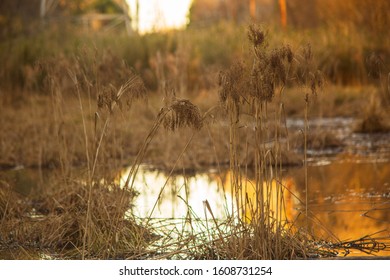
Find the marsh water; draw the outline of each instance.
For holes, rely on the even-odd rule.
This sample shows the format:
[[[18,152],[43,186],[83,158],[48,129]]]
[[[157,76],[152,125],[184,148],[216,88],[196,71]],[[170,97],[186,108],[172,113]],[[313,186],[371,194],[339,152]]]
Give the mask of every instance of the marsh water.
[[[352,131],[353,119],[321,119],[310,122],[312,130],[322,128],[337,137],[342,145],[329,148],[308,149],[308,210],[310,214],[309,231],[322,240],[354,240],[368,236],[379,239],[390,237],[390,134],[359,134]],[[178,229],[187,226],[188,219],[201,221],[224,220],[232,213],[232,198],[228,187],[230,175],[228,170],[209,169],[203,172],[191,173],[182,172],[178,175],[170,175],[151,166],[142,165],[134,183],[134,188],[138,193],[131,211],[140,219],[154,220],[160,231]],[[286,200],[287,219],[302,227],[308,221],[302,217],[305,210],[305,170],[302,165],[287,166],[282,169],[283,183],[289,191]],[[39,186],[41,181],[50,180],[44,173],[22,168],[3,172],[19,192],[27,195],[30,189]],[[302,120],[288,120],[288,126],[298,128],[303,126]],[[207,230],[208,223],[200,222],[195,230]],[[128,169],[120,171],[120,180],[125,180]],[[377,255],[390,255],[390,251],[381,251]]]
[[[308,209],[310,213],[310,230],[313,235],[324,240],[352,241],[370,235],[374,238],[389,237],[390,229],[390,162],[360,161],[345,159],[308,166],[309,181],[308,198]],[[208,172],[185,176],[181,175],[173,176],[170,179],[163,173],[145,166],[134,183],[139,194],[134,203],[133,213],[138,217],[159,220],[165,220],[170,229],[175,228],[180,231],[185,224],[184,220],[190,216],[204,221],[208,219],[212,223],[213,218],[223,220],[231,214],[231,198],[230,193],[225,191],[229,182],[229,171],[221,174],[212,170]],[[305,209],[305,177],[303,168],[293,167],[284,170],[283,182],[294,195],[293,196],[286,192],[286,217],[298,226],[306,226],[304,217]],[[200,226],[198,230],[204,230],[208,227],[203,223],[193,223]],[[380,255],[388,255],[388,252],[381,252]],[[211,210],[205,205],[206,200]]]
[[[308,149],[308,207],[310,232],[318,238],[325,240],[351,241],[370,236],[379,240],[390,238],[390,134],[362,134],[353,132],[354,120],[338,118],[314,120],[309,123],[312,130],[320,129],[325,132],[333,134],[340,144],[336,146]],[[139,194],[135,202],[133,212],[137,217],[159,219],[169,219],[169,225],[177,228],[184,225],[189,216],[209,221],[215,218],[223,220],[232,213],[232,197],[229,188],[230,172],[212,169],[202,173],[171,176],[150,167],[144,166],[138,176],[135,185]],[[304,226],[307,221],[304,217],[305,207],[304,203],[306,195],[305,184],[305,170],[302,165],[286,167],[283,170],[283,184],[288,189],[286,193],[286,218],[298,226]],[[304,125],[303,120],[289,120],[287,126],[298,129]],[[389,251],[380,251],[377,255],[390,255]],[[208,225],[201,224],[200,230],[204,230]],[[360,254],[360,251],[354,251],[355,254]],[[126,177],[125,170],[122,177]],[[251,181],[250,177],[244,179]]]

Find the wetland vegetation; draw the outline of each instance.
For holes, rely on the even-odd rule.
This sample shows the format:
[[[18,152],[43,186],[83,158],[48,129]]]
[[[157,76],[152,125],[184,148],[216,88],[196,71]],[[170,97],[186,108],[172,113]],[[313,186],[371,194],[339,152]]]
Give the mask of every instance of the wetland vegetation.
[[[2,14],[0,50],[0,258],[11,259],[306,259],[356,255],[389,256],[390,234],[389,224],[390,162],[390,45],[387,26],[389,19],[381,13],[387,1],[377,1],[378,8],[371,11],[374,18],[365,25],[351,14],[350,19],[332,18],[331,23],[308,28],[296,24],[283,29],[277,22],[259,24],[221,19],[209,24],[197,24],[194,18],[185,30],[143,34],[128,34],[120,28],[108,33],[98,30],[87,32],[75,24],[37,24],[36,30],[19,27],[18,22]]]

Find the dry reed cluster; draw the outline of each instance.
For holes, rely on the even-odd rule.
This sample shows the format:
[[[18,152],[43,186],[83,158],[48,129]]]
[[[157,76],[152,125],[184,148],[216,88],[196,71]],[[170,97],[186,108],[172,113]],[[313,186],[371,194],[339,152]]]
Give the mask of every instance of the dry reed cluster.
[[[38,248],[44,253],[49,254],[55,257],[76,259],[85,258],[97,258],[104,259],[132,257],[136,255],[141,255],[146,246],[145,240],[153,238],[149,231],[139,226],[130,218],[124,219],[129,208],[134,193],[125,192],[116,186],[102,185],[97,184],[90,190],[84,184],[76,183],[68,183],[65,188],[57,185],[58,189],[50,191],[33,199],[18,197],[15,193],[9,192],[5,194],[1,191],[0,202],[3,216],[1,220],[1,240],[2,246],[14,246],[33,249]],[[87,238],[88,247],[83,244],[85,234]],[[86,229],[86,219],[90,219]],[[122,217],[119,221],[113,218]],[[87,211],[91,211],[91,215],[87,215]]]
[[[176,97],[174,89],[168,89],[163,65],[156,65],[165,95],[164,102],[149,130],[136,147],[138,152],[132,156],[133,163],[123,188],[117,185],[112,174],[106,175],[114,153],[110,150],[113,146],[119,149],[130,140],[120,142],[117,137],[121,130],[116,126],[117,118],[126,109],[134,109],[134,101],[147,99],[147,90],[141,78],[108,51],[99,60],[97,54],[85,53],[85,58],[75,57],[70,64],[67,60],[52,61],[41,65],[46,77],[46,83],[51,99],[51,111],[53,118],[50,123],[50,128],[57,150],[56,163],[60,170],[59,183],[33,198],[23,197],[15,193],[6,182],[0,181],[0,244],[33,247],[57,253],[59,258],[99,258],[103,259],[159,257],[157,252],[171,247],[167,245],[154,251],[148,248],[155,236],[149,220],[141,227],[130,213],[133,199],[136,193],[135,179],[142,163],[147,162],[148,152],[162,127],[171,132],[191,131],[187,140],[180,136],[181,147],[168,175],[168,180],[177,169],[179,163],[189,151],[196,135],[207,132],[218,162],[217,148],[225,145],[213,139],[215,124],[208,122],[216,113],[226,129],[220,129],[221,137],[227,144],[230,182],[231,214],[225,222],[216,220],[212,212],[212,201],[205,201],[205,212],[210,213],[215,227],[200,234],[181,233],[175,246],[180,247],[161,257],[178,258],[184,254],[187,258],[204,259],[295,259],[333,255],[330,251],[320,249],[311,238],[307,228],[299,228],[287,218],[285,194],[291,192],[282,179],[284,155],[289,152],[289,136],[286,125],[284,92],[287,87],[298,84],[304,109],[305,125],[303,133],[304,163],[307,168],[307,144],[317,145],[308,135],[307,124],[309,104],[324,84],[321,72],[317,71],[310,45],[303,46],[301,52],[295,53],[288,44],[273,48],[268,46],[268,35],[260,26],[250,25],[248,31],[251,53],[250,61],[236,62],[219,74],[219,104],[203,115],[198,107],[189,100]],[[72,139],[68,138],[72,127],[65,118],[63,103],[71,95],[77,100],[73,109],[83,130]],[[82,163],[75,168],[75,159],[71,149],[76,146],[83,146],[83,153],[76,154]],[[203,223],[196,217],[191,217],[191,205],[188,205],[187,223],[192,227],[197,223]],[[301,202],[305,209],[304,217],[308,220],[310,213],[307,204],[308,185],[306,172],[306,200]],[[167,183],[161,187],[155,208]]]
[[[199,130],[202,128],[203,124],[202,116],[199,108],[192,103],[188,100],[182,99],[177,99],[173,90],[171,93],[166,95],[165,100],[165,105],[158,114],[158,118],[161,119],[164,127],[166,129],[174,131],[179,128],[186,127],[195,128],[193,129]]]
[[[251,43],[252,51],[252,60],[250,64],[243,62],[235,63],[227,70],[220,73],[219,80],[219,91],[220,101],[226,112],[226,121],[229,126],[228,136],[229,142],[230,182],[231,182],[230,195],[234,198],[231,207],[233,212],[231,221],[216,227],[215,242],[206,246],[199,258],[246,259],[282,259],[307,258],[315,254],[316,249],[310,241],[308,232],[295,226],[293,222],[286,218],[286,203],[284,194],[291,191],[282,181],[282,152],[288,149],[288,144],[281,138],[286,136],[285,118],[283,98],[283,91],[289,84],[298,82],[302,87],[303,94],[302,98],[308,103],[308,88],[312,94],[317,94],[317,89],[322,83],[319,73],[312,70],[310,48],[304,48],[302,58],[297,58],[288,45],[270,49],[267,44],[267,35],[260,26],[250,25],[248,32],[248,37]],[[218,227],[227,227],[221,231],[228,234],[222,234]],[[248,181],[250,177],[254,178],[253,182]],[[248,194],[255,193],[254,197]]]
[[[127,79],[118,89],[112,84],[105,84],[97,77],[90,79],[90,74],[79,59],[75,58],[74,64],[48,62],[42,65],[44,71],[48,72],[47,84],[51,93],[54,131],[58,131],[53,140],[58,147],[58,161],[60,165],[59,182],[39,194],[27,197],[19,196],[5,183],[1,185],[0,194],[1,216],[1,241],[3,245],[38,248],[60,258],[99,258],[106,259],[139,256],[146,245],[146,241],[150,236],[149,231],[135,223],[132,218],[127,216],[134,194],[132,190],[121,189],[113,183],[103,180],[104,175],[100,173],[99,167],[103,166],[102,161],[107,155],[101,154],[116,106],[121,109],[123,102],[130,107],[136,99],[145,99],[146,91],[142,81],[139,77],[127,70]],[[85,175],[75,177],[69,143],[63,132],[65,121],[62,105],[68,94],[73,94],[79,102],[74,109],[79,111],[84,133],[79,136],[79,145],[84,146],[84,157],[86,158]],[[87,108],[83,107],[82,94],[96,99],[95,114],[95,121],[91,123],[92,104]],[[58,72],[67,73],[65,77]]]
[[[53,250],[69,250],[74,253],[73,257],[86,258],[112,258],[141,256],[151,236],[145,228],[138,226],[126,214],[131,207],[131,200],[134,194],[134,181],[140,166],[145,160],[145,156],[160,127],[173,131],[186,127],[195,130],[175,162],[169,176],[173,173],[177,164],[187,151],[195,135],[204,125],[204,119],[198,107],[188,100],[177,98],[174,91],[166,89],[165,102],[144,140],[134,161],[123,189],[108,183],[103,183],[100,171],[106,160],[105,147],[109,130],[115,122],[115,112],[118,108],[123,110],[123,104],[131,105],[136,100],[145,98],[146,91],[141,79],[127,70],[123,85],[113,84],[103,74],[97,58],[92,64],[96,66],[92,71],[78,57],[72,65],[58,63],[56,68],[51,63],[47,69],[56,130],[61,131],[64,120],[62,108],[63,100],[72,91],[78,101],[78,107],[84,134],[79,136],[79,145],[84,145],[86,164],[83,182],[73,183],[73,174],[68,153],[67,141],[58,133],[56,140],[60,150],[62,184],[59,189],[31,202],[25,201],[30,210],[23,210],[19,220],[10,219],[9,215],[3,215],[3,228],[14,234],[4,242],[15,242],[21,246],[32,244]],[[280,139],[283,122],[283,106],[281,99],[284,87],[292,78],[291,71],[295,57],[288,45],[269,50],[267,44],[267,35],[261,28],[251,25],[248,34],[253,50],[253,59],[250,66],[239,62],[220,74],[220,101],[224,108],[229,126],[229,158],[232,184],[231,195],[235,200],[231,206],[233,215],[225,225],[225,231],[221,231],[219,221],[214,220],[217,231],[212,234],[214,241],[196,245],[193,257],[235,259],[240,258],[263,259],[307,258],[309,249],[304,235],[298,235],[299,231],[292,231],[290,222],[284,219],[285,204],[282,193],[289,191],[282,183],[281,156],[282,146]],[[243,151],[241,142],[243,132],[246,139],[254,160],[251,164],[245,161],[249,150]],[[255,186],[249,186],[242,178],[248,178],[248,168],[253,169]],[[81,98],[85,94],[96,101],[96,107],[91,104],[85,109]],[[280,98],[276,102],[277,111],[269,112],[268,105],[274,102],[277,90]],[[255,198],[248,198],[248,188],[254,188]],[[313,91],[317,81],[313,75],[311,87]],[[252,130],[242,130],[243,126],[253,126]],[[250,117],[243,120],[243,112]],[[65,78],[60,72],[68,74]],[[276,199],[276,208],[272,203]]]

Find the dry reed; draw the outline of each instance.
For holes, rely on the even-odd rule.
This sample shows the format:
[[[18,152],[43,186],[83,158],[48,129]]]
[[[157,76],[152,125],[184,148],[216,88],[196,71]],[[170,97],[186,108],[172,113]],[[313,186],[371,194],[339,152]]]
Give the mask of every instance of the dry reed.
[[[285,86],[293,80],[298,80],[304,85],[309,87],[314,94],[317,88],[322,82],[318,73],[312,74],[309,61],[313,58],[310,48],[305,48],[303,54],[305,64],[297,69],[304,72],[292,73],[294,63],[298,61],[289,46],[283,46],[269,50],[267,43],[267,35],[260,26],[250,25],[248,33],[248,37],[253,47],[253,59],[252,66],[248,67],[243,63],[237,63],[220,75],[220,99],[227,111],[230,130],[229,135],[230,166],[232,187],[230,192],[235,201],[231,206],[238,222],[233,223],[230,230],[231,236],[226,238],[228,246],[221,243],[217,247],[219,257],[266,259],[276,259],[307,258],[313,248],[308,245],[307,238],[301,231],[291,231],[286,229],[293,227],[283,214],[285,210],[284,192],[288,191],[282,183],[282,145],[280,139],[284,124],[282,95]],[[255,159],[251,167],[243,161],[243,152],[239,149],[241,142],[242,127],[247,126],[241,112],[251,115],[248,123],[253,123],[254,127],[252,132],[246,132],[250,138],[254,139],[253,150]],[[248,186],[242,178],[248,178],[248,168],[254,170],[255,198],[248,197]],[[277,104],[272,108],[280,108],[270,113],[268,107],[273,102]],[[276,92],[280,98],[275,100]],[[276,199],[276,205],[271,204]]]
[[[129,108],[136,99],[145,99],[146,90],[141,79],[130,71],[125,71],[128,75],[126,82],[117,89],[113,84],[103,84],[105,79],[100,80],[98,74],[94,79],[90,79],[91,74],[81,59],[75,57],[73,65],[49,62],[43,65],[48,73],[48,88],[51,92],[55,126],[59,132],[65,123],[62,105],[68,89],[62,86],[64,77],[56,74],[59,70],[68,73],[68,81],[76,94],[79,106],[74,109],[79,110],[82,123],[83,132],[80,136],[80,144],[84,146],[86,165],[86,176],[74,178],[69,148],[67,140],[59,133],[55,139],[59,148],[61,169],[59,189],[52,191],[48,190],[31,201],[25,198],[23,202],[30,206],[23,211],[21,219],[11,219],[12,215],[7,215],[10,205],[5,205],[2,229],[11,233],[4,242],[10,243],[15,242],[21,246],[35,246],[57,252],[61,252],[61,257],[81,258],[101,258],[105,259],[131,257],[139,254],[146,245],[149,234],[146,229],[137,225],[127,213],[131,207],[131,201],[134,194],[131,190],[123,190],[106,180],[102,181],[102,174],[97,174],[97,168],[103,163],[104,157],[100,156],[112,118],[117,107],[123,109],[123,104],[127,104]],[[90,103],[86,109],[82,101],[85,94],[90,98],[95,95],[97,101],[95,114]],[[92,114],[98,117],[93,125],[88,120]],[[101,69],[97,66],[95,74]]]
[[[146,98],[146,89],[141,79],[127,68],[111,54],[105,54],[102,62],[94,56],[92,64],[76,58],[71,62],[60,60],[56,68],[52,62],[47,67],[47,76],[52,102],[54,140],[58,149],[58,161],[61,168],[61,179],[57,189],[47,190],[33,199],[22,197],[14,193],[8,183],[0,182],[0,197],[1,243],[35,247],[61,253],[60,257],[79,258],[98,258],[102,259],[156,257],[153,251],[146,249],[156,236],[151,233],[151,219],[146,224],[146,228],[137,224],[129,213],[134,195],[134,181],[141,164],[147,160],[146,155],[161,126],[172,132],[185,128],[194,131],[188,141],[179,140],[186,143],[174,163],[167,180],[171,177],[183,155],[188,151],[194,135],[206,125],[219,167],[217,148],[225,151],[218,142],[213,139],[213,127],[204,120],[214,118],[216,112],[223,106],[224,113],[219,116],[228,126],[221,138],[227,142],[231,186],[230,195],[234,198],[230,206],[233,214],[225,222],[215,219],[212,212],[212,201],[205,202],[205,211],[212,216],[215,227],[200,234],[182,234],[173,244],[179,249],[168,251],[173,242],[155,251],[165,250],[169,253],[157,257],[179,257],[184,253],[187,258],[204,259],[285,259],[308,258],[315,255],[328,255],[330,251],[320,251],[318,245],[310,239],[307,229],[299,229],[290,221],[286,219],[284,193],[291,191],[282,182],[282,164],[284,154],[289,152],[289,146],[282,141],[283,135],[287,137],[283,97],[284,90],[292,83],[299,83],[303,92],[305,124],[304,133],[304,163],[307,171],[307,148],[311,141],[307,125],[309,104],[323,84],[321,73],[315,70],[312,51],[309,45],[305,46],[299,54],[294,53],[287,44],[270,50],[267,42],[269,35],[258,26],[250,25],[248,32],[248,38],[251,44],[251,61],[235,63],[219,75],[219,100],[222,106],[217,106],[202,116],[200,109],[189,100],[177,98],[174,91],[165,88],[165,101],[146,136],[139,146],[124,187],[121,189],[101,174],[110,156],[107,142],[113,141],[113,146],[117,144],[115,137],[108,139],[109,131],[115,126],[116,109],[132,108],[134,101]],[[76,108],[82,124],[82,133],[77,134],[72,146],[82,146],[84,150],[83,170],[85,175],[81,180],[74,174],[72,152],[67,136],[72,129],[67,124],[63,110],[64,101],[70,93],[76,96],[78,103]],[[186,221],[191,225],[204,222],[194,217],[189,204]],[[305,215],[309,217],[308,200],[308,177],[305,173],[306,199],[302,204],[306,206]],[[255,197],[248,195],[250,187],[255,189]],[[81,101],[86,95],[89,101],[87,106]],[[250,186],[249,177],[253,172],[254,183]],[[107,61],[116,67],[107,70]],[[161,192],[165,189],[166,182],[161,188]]]

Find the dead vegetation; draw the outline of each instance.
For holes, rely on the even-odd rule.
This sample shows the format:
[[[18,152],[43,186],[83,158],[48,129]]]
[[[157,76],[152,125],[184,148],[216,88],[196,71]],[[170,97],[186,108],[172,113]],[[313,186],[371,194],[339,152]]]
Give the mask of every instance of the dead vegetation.
[[[282,183],[283,165],[287,162],[300,162],[307,168],[307,149],[327,147],[340,144],[329,134],[310,135],[307,128],[310,106],[324,83],[321,73],[317,71],[310,45],[305,46],[295,53],[289,45],[270,48],[267,43],[268,35],[260,26],[250,25],[248,32],[251,49],[250,61],[235,62],[219,75],[218,94],[219,100],[204,113],[190,100],[177,97],[174,90],[165,85],[164,101],[156,104],[145,103],[147,90],[141,78],[110,53],[100,56],[86,52],[86,58],[75,57],[70,61],[60,59],[41,63],[50,100],[36,96],[30,100],[38,105],[28,117],[35,120],[32,125],[19,124],[25,130],[13,132],[1,130],[2,135],[6,135],[19,144],[25,135],[31,138],[15,152],[15,144],[3,140],[2,147],[4,164],[24,164],[41,168],[48,167],[58,170],[57,182],[53,182],[42,192],[26,197],[16,193],[9,182],[1,181],[0,190],[1,247],[37,248],[59,258],[81,259],[156,258],[218,259],[302,259],[334,256],[333,248],[319,246],[306,228],[297,228],[293,221],[286,219],[284,194],[291,191]],[[215,220],[209,203],[206,208],[214,223],[214,231],[201,234],[182,233],[177,240],[161,244],[161,248],[151,249],[152,242],[161,238],[148,220],[142,227],[131,213],[135,177],[142,163],[150,163],[170,170],[169,177],[179,169],[226,165],[229,169],[232,183],[230,193],[233,198],[231,218],[223,222]],[[293,86],[297,87],[305,126],[295,141],[289,133],[286,124],[286,91]],[[123,164],[133,162],[123,189],[115,182],[115,174]],[[247,191],[248,170],[253,171],[255,196],[250,198]],[[292,140],[304,151],[297,160],[289,145]],[[305,220],[310,218],[307,198],[302,202]],[[189,223],[198,223],[197,217],[189,217]],[[163,77],[163,66],[157,65]],[[144,109],[133,104],[146,104]],[[368,126],[375,127],[375,119]],[[309,188],[306,180],[306,197]],[[45,108],[44,115],[39,108]]]
[[[1,240],[2,246],[14,246],[24,248],[34,248],[42,250],[42,253],[53,254],[61,258],[79,259],[84,258],[101,259],[126,258],[141,254],[153,236],[150,231],[137,225],[130,217],[125,217],[134,194],[122,190],[115,186],[95,184],[90,193],[86,185],[74,182],[59,186],[45,192],[45,195],[38,195],[33,198],[21,197],[2,186],[0,201],[3,216],[1,220]],[[87,217],[90,221],[87,229],[85,226]],[[82,242],[87,235],[87,246]],[[91,214],[87,216],[88,208]]]

